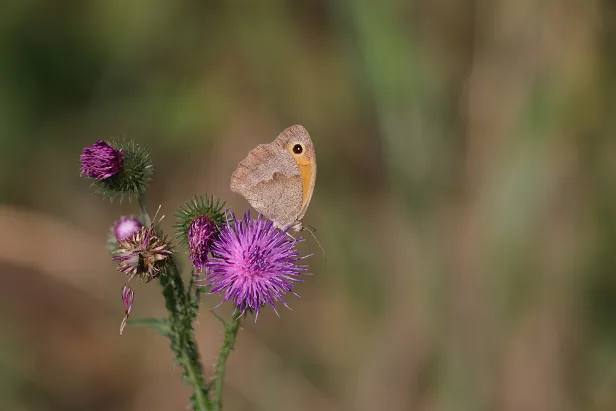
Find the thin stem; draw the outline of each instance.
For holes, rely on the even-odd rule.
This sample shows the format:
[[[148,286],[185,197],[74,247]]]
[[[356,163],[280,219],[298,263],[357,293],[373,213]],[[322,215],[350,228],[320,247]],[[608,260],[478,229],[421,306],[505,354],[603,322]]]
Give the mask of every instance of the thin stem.
[[[194,361],[193,357],[187,348],[188,344],[182,349],[182,358],[186,374],[187,380],[193,387],[193,397],[194,405],[193,403],[194,410],[203,411],[208,411],[212,409],[212,405],[209,400],[207,391],[203,380],[203,376],[200,371],[202,367],[200,363]],[[190,342],[196,347],[196,343],[192,337]]]
[[[195,274],[191,269],[191,272],[189,282],[186,293],[187,297],[189,300],[189,302],[192,298],[192,293],[191,295],[194,286],[195,280]]]
[[[225,333],[223,345],[219,354],[216,366],[215,375],[213,385],[213,393],[214,397],[212,403],[212,411],[218,411],[222,410],[222,392],[226,368],[226,362],[229,355],[234,348],[238,331],[241,325],[241,313],[238,312],[234,314],[232,322],[229,324],[223,321],[225,328]]]
[[[193,322],[196,318],[196,315],[199,309],[200,299],[200,292],[199,288],[195,286],[195,283],[197,275],[194,271],[191,270],[191,274],[189,282],[186,293],[189,304],[192,310],[191,314]]]
[[[147,205],[145,197],[143,193],[139,193],[137,197],[140,206],[141,212],[141,216],[144,221],[144,222],[147,227],[151,227],[152,221],[150,216],[147,210]]]

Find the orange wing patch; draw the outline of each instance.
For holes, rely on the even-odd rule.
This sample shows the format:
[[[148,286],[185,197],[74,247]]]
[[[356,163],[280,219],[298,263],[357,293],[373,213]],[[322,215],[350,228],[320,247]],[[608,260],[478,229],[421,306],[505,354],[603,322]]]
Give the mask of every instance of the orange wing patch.
[[[311,181],[313,173],[313,165],[311,161],[307,159],[299,158],[295,158],[298,165],[301,173],[302,183],[302,209],[305,205],[309,198],[311,189]]]

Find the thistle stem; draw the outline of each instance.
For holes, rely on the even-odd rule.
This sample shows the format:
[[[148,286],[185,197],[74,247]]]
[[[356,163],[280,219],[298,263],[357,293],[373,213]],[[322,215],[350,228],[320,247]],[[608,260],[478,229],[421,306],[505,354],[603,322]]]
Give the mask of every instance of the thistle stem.
[[[232,322],[230,324],[222,321],[225,327],[225,333],[223,345],[219,354],[216,367],[213,385],[213,392],[212,411],[218,411],[222,410],[222,393],[226,368],[226,362],[235,345],[237,334],[241,325],[241,313],[238,312],[234,314]]]
[[[147,227],[151,227],[152,223],[151,217],[150,216],[147,210],[147,205],[145,197],[143,193],[139,193],[137,197],[140,206],[141,212],[141,216],[144,222],[144,223]]]
[[[201,364],[194,362],[188,349],[184,348],[182,351],[182,358],[185,366],[187,381],[194,387],[193,391],[192,402],[193,409],[199,411],[208,411],[212,409],[212,406],[209,400],[207,391],[205,387],[201,370]],[[192,341],[196,345],[196,342]]]
[[[171,347],[177,361],[185,370],[184,376],[187,382],[193,387],[192,406],[194,410],[202,411],[211,410],[211,404],[208,397],[208,391],[205,382],[197,344],[194,336],[193,323],[194,317],[191,313],[190,301],[187,297],[179,269],[174,259],[171,260],[167,274],[160,277],[161,283],[171,321],[172,333],[170,337],[172,341]]]
[[[174,354],[176,362],[184,368],[184,379],[193,387],[193,394],[191,398],[192,409],[198,411],[210,411],[212,406],[208,397],[208,390],[205,384],[202,365],[200,360],[198,348],[194,335],[193,322],[195,314],[192,309],[190,299],[181,277],[181,272],[174,257],[172,255],[165,271],[159,278],[162,289],[166,307],[168,312],[171,331],[167,334],[171,342],[171,348]],[[152,221],[147,211],[147,207],[144,196],[141,194],[137,197],[141,208],[141,215],[146,225],[151,227]]]
[[[187,297],[189,301],[191,301],[193,297],[192,294],[195,282],[195,274],[192,270],[190,276],[190,277],[186,292]]]

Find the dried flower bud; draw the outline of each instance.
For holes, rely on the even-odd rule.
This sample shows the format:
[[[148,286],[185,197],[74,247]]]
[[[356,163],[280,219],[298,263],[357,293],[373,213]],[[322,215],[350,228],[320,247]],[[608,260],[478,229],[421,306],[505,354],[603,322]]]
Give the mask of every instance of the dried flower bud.
[[[119,242],[119,248],[113,252],[113,259],[119,262],[118,271],[125,273],[131,279],[136,276],[147,282],[159,276],[163,267],[172,253],[168,244],[161,239],[154,233],[152,228],[142,227],[131,236]]]
[[[120,335],[122,335],[124,329],[127,323],[128,318],[132,309],[134,301],[134,292],[132,288],[126,285],[122,289],[122,299],[125,309],[125,315],[122,321],[120,329]]]

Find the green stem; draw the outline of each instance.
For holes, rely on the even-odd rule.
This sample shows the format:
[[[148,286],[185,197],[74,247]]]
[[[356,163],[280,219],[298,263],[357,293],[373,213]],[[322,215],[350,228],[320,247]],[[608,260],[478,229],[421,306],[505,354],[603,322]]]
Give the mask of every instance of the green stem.
[[[192,316],[192,321],[194,321],[198,312],[199,308],[200,300],[200,291],[195,285],[195,280],[196,276],[193,271],[191,271],[190,278],[186,293],[189,304],[192,310],[191,314]]]
[[[149,214],[147,210],[147,205],[144,194],[143,193],[139,193],[137,197],[140,206],[141,212],[141,216],[144,222],[144,223],[147,227],[151,227],[152,221]]]
[[[229,324],[222,320],[225,327],[225,333],[223,345],[219,354],[216,366],[213,388],[213,392],[214,398],[212,402],[212,411],[218,411],[222,410],[222,393],[226,368],[226,362],[229,355],[234,348],[238,331],[239,331],[241,325],[240,312],[234,314],[232,322]]]
[[[172,350],[175,354],[176,360],[184,369],[184,376],[186,380],[193,388],[193,394],[191,398],[192,408],[199,411],[211,411],[211,404],[209,400],[208,393],[203,374],[203,368],[201,362],[192,324],[194,317],[191,313],[190,301],[187,297],[179,269],[174,258],[169,264],[166,275],[161,275],[160,279],[171,324],[172,332],[170,336]]]
[[[192,271],[191,270],[189,282],[186,293],[188,300],[191,301],[192,299],[192,293],[195,282],[195,273]]]
[[[207,391],[203,377],[202,368],[198,358],[194,358],[191,351],[193,351],[186,348],[192,346],[196,348],[196,342],[192,337],[182,350],[182,358],[184,365],[187,380],[193,387],[192,405],[194,410],[203,411],[208,411],[212,409],[212,405],[209,400]]]
[[[203,370],[199,355],[198,347],[195,339],[193,325],[194,315],[189,296],[184,286],[178,266],[174,256],[171,256],[164,272],[159,278],[162,289],[166,307],[168,312],[171,331],[167,334],[171,342],[171,348],[175,356],[176,362],[184,368],[184,379],[193,387],[193,394],[191,398],[192,409],[198,411],[210,411],[212,407],[208,395],[208,390],[204,381]],[[148,213],[144,195],[139,194],[138,199],[141,210],[141,215],[146,225],[151,226],[152,222]]]

